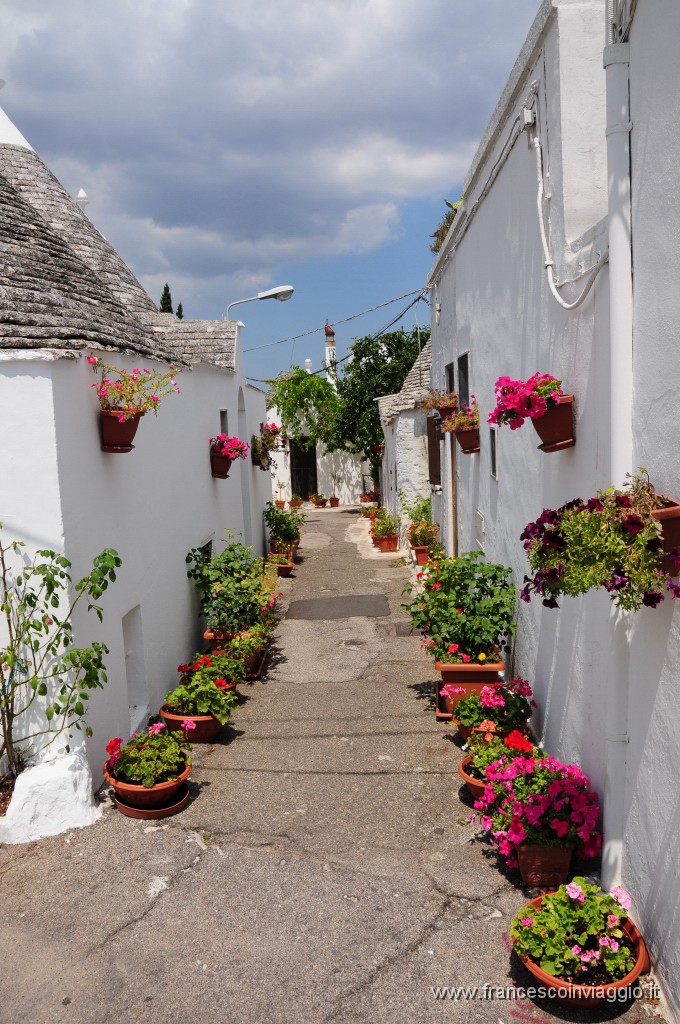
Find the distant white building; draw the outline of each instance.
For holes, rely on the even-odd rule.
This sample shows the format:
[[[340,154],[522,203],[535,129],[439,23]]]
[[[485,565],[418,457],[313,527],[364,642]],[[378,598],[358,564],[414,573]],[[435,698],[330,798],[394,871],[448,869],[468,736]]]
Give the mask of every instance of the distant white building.
[[[193,584],[187,579],[185,557],[189,549],[210,543],[219,548],[226,529],[263,552],[262,508],[270,493],[270,482],[248,459],[234,463],[226,481],[211,477],[208,440],[224,430],[248,440],[265,418],[265,394],[247,385],[234,322],[183,321],[159,312],[138,281],[3,113],[0,119],[0,248],[3,268],[0,287],[0,476],[3,482],[0,510],[4,538],[25,541],[28,552],[51,548],[72,560],[74,580],[88,572],[94,555],[105,547],[114,547],[124,561],[117,580],[103,597],[104,621],[79,616],[74,641],[82,646],[99,639],[109,646],[107,687],[93,694],[88,720],[95,734],[85,747],[95,780],[99,782],[108,738],[127,735],[155,712],[177,678],[176,667],[202,646]],[[140,423],[133,452],[112,455],[101,451],[94,377],[84,357],[90,352],[121,367],[182,365],[181,394],[166,397],[157,416],[146,415]]]

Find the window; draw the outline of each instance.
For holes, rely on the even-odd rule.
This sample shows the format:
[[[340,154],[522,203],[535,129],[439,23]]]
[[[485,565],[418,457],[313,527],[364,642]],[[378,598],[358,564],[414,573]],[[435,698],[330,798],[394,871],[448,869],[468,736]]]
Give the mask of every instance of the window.
[[[490,427],[489,431],[490,443],[489,447],[490,455],[490,473],[493,479],[498,480],[497,461],[497,429],[494,427]]]
[[[455,392],[454,365],[455,364],[451,363],[445,367],[446,385],[446,390],[449,392]]]
[[[220,411],[220,433],[228,434],[228,410],[224,409]]]
[[[458,386],[459,404],[461,407],[469,404],[470,398],[469,371],[469,354],[466,353],[458,357],[457,363],[458,377]]]

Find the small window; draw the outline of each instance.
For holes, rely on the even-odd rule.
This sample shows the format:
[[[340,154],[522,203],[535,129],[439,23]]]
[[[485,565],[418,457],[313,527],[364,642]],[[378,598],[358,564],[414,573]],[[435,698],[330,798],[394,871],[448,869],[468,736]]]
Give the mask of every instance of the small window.
[[[449,392],[455,392],[454,364],[452,363],[445,366],[446,386],[446,390]]]
[[[427,417],[428,467],[429,483],[434,486],[441,486],[441,466],[440,447],[437,428],[437,420],[433,417]]]
[[[490,427],[489,433],[490,469],[490,475],[496,480],[498,480],[497,459],[497,429],[494,427]]]
[[[469,405],[470,397],[469,370],[469,354],[466,353],[458,357],[457,363],[458,377],[458,384],[459,406]]]
[[[228,434],[228,410],[224,409],[220,411],[220,433]]]

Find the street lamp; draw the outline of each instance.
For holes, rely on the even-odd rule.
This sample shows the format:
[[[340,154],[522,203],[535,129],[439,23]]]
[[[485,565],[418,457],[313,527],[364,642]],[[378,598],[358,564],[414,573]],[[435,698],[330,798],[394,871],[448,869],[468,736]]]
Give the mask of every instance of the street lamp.
[[[287,285],[281,285],[259,293],[255,296],[241,300],[236,300],[228,305],[225,318],[229,321],[229,314],[232,307],[236,305],[256,300],[275,299],[278,301],[287,301],[292,297],[294,290],[293,286]]]

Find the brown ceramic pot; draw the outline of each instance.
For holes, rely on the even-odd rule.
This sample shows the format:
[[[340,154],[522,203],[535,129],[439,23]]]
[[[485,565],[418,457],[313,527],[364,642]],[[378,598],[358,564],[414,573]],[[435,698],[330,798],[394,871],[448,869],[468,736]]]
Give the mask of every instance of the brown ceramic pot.
[[[187,740],[191,743],[211,742],[218,736],[222,729],[221,723],[211,715],[183,714],[172,711],[165,705],[160,710],[160,714],[169,732],[184,732],[182,728],[183,723],[189,720],[194,721],[196,728],[187,734]],[[235,690],[237,685],[235,681],[227,684],[224,690]]]
[[[471,796],[476,800],[480,799],[483,795],[486,783],[473,777],[467,773],[467,769],[471,766],[472,760],[470,756],[466,756],[458,765],[457,770],[460,777],[466,785]]]
[[[120,423],[119,418],[120,412],[105,410],[100,410],[99,416],[100,418],[101,450],[108,453],[128,453],[135,447],[132,443],[138,428],[139,422],[144,413],[136,414]]]
[[[652,511],[652,517],[660,523],[662,530],[662,542],[664,554],[660,568],[666,575],[675,576],[680,575],[680,565],[676,565],[675,560],[670,554],[676,549],[680,554],[680,503],[671,498],[664,498],[667,503],[664,507]]]
[[[428,548],[426,545],[411,545],[411,549],[414,553],[416,560],[416,565],[421,566],[427,565],[429,561]]]
[[[393,535],[384,535],[373,538],[374,543],[382,553],[395,552],[398,550],[399,542],[399,537],[398,533]]]
[[[228,477],[232,462],[227,456],[210,452],[211,474],[214,478],[225,479]]]
[[[461,449],[463,454],[472,454],[480,451],[480,436],[478,427],[459,429],[454,431],[458,443]]]
[[[575,445],[574,422],[573,411],[574,395],[562,395],[559,400],[558,404],[548,408],[542,417],[530,420],[536,432],[543,442],[538,446],[541,451],[548,452],[560,451]]]

